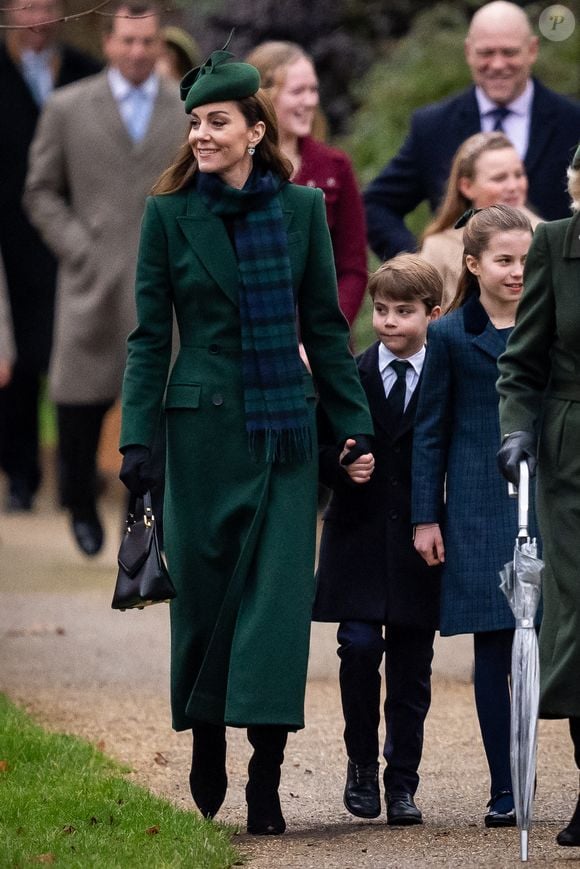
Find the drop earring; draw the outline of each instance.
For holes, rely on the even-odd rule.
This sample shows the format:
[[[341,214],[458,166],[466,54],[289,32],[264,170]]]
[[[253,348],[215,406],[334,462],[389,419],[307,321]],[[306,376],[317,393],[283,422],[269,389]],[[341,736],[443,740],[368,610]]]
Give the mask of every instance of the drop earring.
[[[249,146],[247,150],[249,155],[252,156],[255,154],[256,148],[253,146]]]

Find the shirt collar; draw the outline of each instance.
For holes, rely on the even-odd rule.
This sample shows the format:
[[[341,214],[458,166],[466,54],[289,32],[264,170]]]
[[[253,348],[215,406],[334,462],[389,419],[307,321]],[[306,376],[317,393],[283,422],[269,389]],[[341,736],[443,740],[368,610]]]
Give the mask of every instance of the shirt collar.
[[[505,106],[514,114],[520,116],[526,117],[530,114],[534,91],[534,86],[533,81],[529,79],[522,94]],[[497,104],[490,100],[481,88],[476,85],[475,92],[481,118],[498,107]]]
[[[400,358],[395,355],[381,342],[379,345],[379,370],[382,376],[391,362]],[[424,345],[417,353],[404,360],[410,363],[417,375],[420,376],[424,361],[426,349]]]
[[[159,79],[157,74],[153,73],[142,83],[138,86],[134,85],[125,78],[116,67],[108,67],[107,72],[108,82],[115,100],[120,102],[127,98],[132,91],[139,90],[148,98],[153,99],[157,94],[159,87]]]
[[[36,52],[31,49],[26,49],[22,50],[20,57],[22,64],[26,66],[32,66],[43,65],[48,68],[50,68],[53,62],[55,55],[55,49],[51,46],[39,52]]]

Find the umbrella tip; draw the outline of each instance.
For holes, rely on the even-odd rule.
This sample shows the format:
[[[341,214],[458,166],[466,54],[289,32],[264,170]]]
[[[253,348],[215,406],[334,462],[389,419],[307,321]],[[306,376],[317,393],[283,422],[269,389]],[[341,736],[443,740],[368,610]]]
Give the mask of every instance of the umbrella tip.
[[[520,854],[522,863],[528,861],[528,830],[520,830]]]

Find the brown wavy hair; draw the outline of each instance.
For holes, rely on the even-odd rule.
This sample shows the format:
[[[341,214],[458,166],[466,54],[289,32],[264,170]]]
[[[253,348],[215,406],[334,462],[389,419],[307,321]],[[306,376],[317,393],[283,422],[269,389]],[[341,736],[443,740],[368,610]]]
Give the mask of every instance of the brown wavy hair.
[[[280,151],[276,115],[270,98],[260,89],[257,94],[235,101],[250,128],[261,120],[265,125],[265,134],[257,147],[253,159],[255,164],[273,172],[284,180],[288,180],[292,174],[293,168],[290,162]],[[179,150],[174,161],[161,175],[152,188],[151,193],[156,195],[173,193],[191,185],[198,170],[197,164],[187,137]]]
[[[443,289],[443,280],[438,270],[418,254],[410,253],[402,253],[383,263],[370,277],[368,283],[368,292],[372,300],[388,298],[400,302],[423,302],[428,313],[441,304]]]
[[[446,314],[462,306],[472,295],[479,295],[479,284],[476,276],[467,268],[466,261],[467,254],[479,259],[489,245],[491,237],[499,232],[520,231],[528,231],[531,235],[533,231],[529,219],[520,209],[501,204],[491,206],[477,210],[467,223],[463,231],[463,242],[464,246],[462,270],[458,283],[457,291],[446,312]]]
[[[462,177],[472,181],[476,176],[476,162],[482,154],[488,151],[507,149],[515,150],[513,145],[503,132],[481,132],[467,138],[459,147],[453,158],[444,198],[435,217],[425,230],[422,236],[422,241],[429,236],[454,226],[459,217],[473,205],[459,190],[459,181]]]

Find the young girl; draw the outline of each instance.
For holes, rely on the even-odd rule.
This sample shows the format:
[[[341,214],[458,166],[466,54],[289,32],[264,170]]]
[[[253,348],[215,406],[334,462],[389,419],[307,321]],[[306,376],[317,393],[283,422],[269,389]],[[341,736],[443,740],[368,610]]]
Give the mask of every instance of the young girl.
[[[490,828],[515,825],[509,756],[510,707],[509,682],[514,619],[499,586],[499,569],[511,558],[517,525],[517,503],[508,497],[507,486],[497,471],[496,454],[500,440],[496,383],[498,377],[497,358],[504,351],[523,286],[523,268],[533,232],[528,219],[521,211],[501,204],[476,211],[464,228],[464,266],[450,312],[430,327],[415,429],[413,458],[412,519],[415,529],[415,547],[429,565],[442,564],[440,635],[474,633],[475,664],[474,684],[477,712],[491,778],[491,797],[484,823]]]

